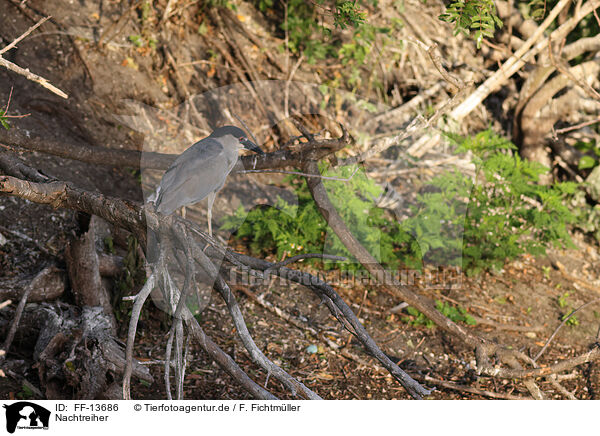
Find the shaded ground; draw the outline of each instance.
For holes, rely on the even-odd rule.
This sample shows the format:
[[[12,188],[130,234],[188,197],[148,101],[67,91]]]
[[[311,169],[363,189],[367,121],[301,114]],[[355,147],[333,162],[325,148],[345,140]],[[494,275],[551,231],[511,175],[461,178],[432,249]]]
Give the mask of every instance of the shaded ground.
[[[329,314],[328,310],[311,293],[299,286],[276,286],[267,291],[266,286],[249,289],[254,294],[262,294],[264,299],[323,334],[314,336],[294,326],[257,303],[241,291],[236,292],[251,331],[265,354],[323,397],[330,399],[409,399],[403,389],[361,349]],[[473,329],[481,335],[535,355],[560,323],[562,316],[579,306],[598,297],[596,293],[579,285],[551,266],[548,259],[525,258],[507,265],[502,275],[483,274],[475,278],[464,278],[464,287],[451,291],[423,292],[433,298],[462,306],[479,321]],[[378,289],[354,286],[337,288],[343,298],[349,303],[386,354],[398,360],[401,366],[417,377],[427,376],[489,391],[528,397],[528,393],[522,384],[505,381],[504,385],[474,374],[474,355],[454,339],[438,329],[409,325],[389,310],[399,302]],[[550,363],[584,352],[596,339],[600,317],[598,306],[592,306],[577,314],[578,325],[564,325],[540,360]],[[228,376],[197,353],[192,353],[187,382],[187,398],[247,398],[245,393],[231,385]],[[235,334],[224,304],[213,297],[212,303],[202,315],[203,324],[217,337],[225,350],[233,355],[245,368],[253,367]],[[572,271],[582,282],[593,286],[590,277],[597,277],[597,248],[584,245],[580,251],[552,252],[550,258],[578,264]],[[563,381],[563,385],[579,399],[597,398],[600,379],[596,370],[587,366],[571,372],[572,380]],[[155,359],[162,355],[162,344],[166,339],[166,329],[158,336],[155,328],[147,328],[138,344],[138,357]],[[438,386],[431,399],[486,398],[459,390],[446,389]],[[564,398],[547,382],[541,382],[539,387],[553,398]],[[289,396],[271,380],[268,387],[283,397]],[[249,374],[264,384],[265,374],[256,369]],[[159,391],[140,389],[139,395],[155,398]],[[310,345],[315,345],[319,351],[313,355],[306,351]],[[585,253],[596,260],[594,265],[584,260]],[[565,307],[561,307],[561,297],[568,291]],[[157,368],[153,373],[161,381],[161,371]]]
[[[37,10],[53,15],[55,25],[44,25],[42,33],[32,35],[6,56],[12,61],[48,78],[53,83],[71,95],[66,102],[35,84],[4,70],[0,70],[0,105],[4,105],[12,86],[11,113],[32,115],[12,122],[14,128],[75,145],[81,142],[117,148],[141,149],[141,135],[122,126],[112,116],[117,98],[130,98],[152,105],[176,105],[177,85],[157,56],[128,45],[126,35],[142,31],[132,23],[101,52],[88,42],[99,38],[110,23],[126,13],[122,6],[106,2],[99,14],[96,1],[30,1],[22,12],[17,6],[18,1],[0,0],[0,36],[5,45],[38,20]],[[251,332],[266,355],[326,399],[407,399],[406,392],[355,343],[314,295],[302,287],[274,282],[273,286],[236,290]],[[579,250],[552,251],[546,259],[525,257],[505,266],[504,272],[463,279],[463,287],[450,291],[422,290],[430,298],[461,306],[480,321],[473,328],[481,335],[535,354],[567,312],[599,297],[600,258],[597,246],[578,239]],[[417,378],[426,376],[495,392],[527,396],[524,386],[507,381],[503,386],[474,374],[473,353],[439,330],[403,321],[404,313],[394,314],[390,310],[400,302],[380,289],[339,284],[336,289],[357,313],[381,348]],[[0,231],[9,241],[0,247],[0,281],[33,275],[50,262],[64,268],[64,247],[76,227],[75,213],[0,196]],[[86,164],[25,151],[21,155],[33,166],[59,179],[72,181],[76,186],[141,202],[142,196],[136,172]],[[192,345],[186,379],[186,398],[247,398],[247,394],[231,382],[229,377]],[[597,339],[600,308],[592,305],[576,315],[578,324],[564,326],[541,359],[547,363],[583,352]],[[223,303],[215,297],[200,319],[209,334],[259,383],[265,383],[265,374],[251,364],[236,335]],[[142,360],[159,360],[163,358],[168,322],[165,314],[149,306],[142,316],[135,355]],[[600,382],[597,370],[587,366],[573,371],[573,378],[562,383],[579,398],[598,398]],[[189,33],[185,44],[170,40],[179,60],[201,58],[206,48],[200,36]],[[161,365],[151,365],[156,385],[133,384],[133,398],[165,398]],[[298,323],[322,333],[315,336],[260,306],[246,291],[259,295],[296,319]],[[11,398],[23,392],[23,386],[10,378],[0,378],[0,398]],[[438,387],[431,399],[482,398],[469,393]],[[204,77],[188,79],[190,84],[203,91],[215,83],[208,72]],[[12,357],[30,359],[24,338],[17,338]],[[228,187],[224,198],[244,199],[245,192]],[[269,380],[268,386],[277,396],[289,397],[276,382]],[[562,398],[549,383],[540,382],[543,391]],[[221,202],[221,210],[235,210],[237,200]],[[35,370],[20,374],[36,385]],[[317,353],[306,352],[310,345],[317,346]]]

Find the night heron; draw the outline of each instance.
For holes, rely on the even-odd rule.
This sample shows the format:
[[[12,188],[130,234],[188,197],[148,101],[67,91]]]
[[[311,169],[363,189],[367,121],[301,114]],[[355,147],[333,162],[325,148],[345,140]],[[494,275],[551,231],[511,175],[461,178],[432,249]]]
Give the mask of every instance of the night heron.
[[[234,126],[223,126],[215,130],[206,138],[194,144],[183,152],[166,171],[156,191],[149,200],[154,201],[157,211],[164,214],[171,214],[180,207],[196,203],[208,197],[208,209],[207,209],[209,233],[212,237],[212,208],[216,194],[223,186],[227,177],[237,162],[239,149],[244,148],[260,154],[265,154],[258,146],[249,140],[243,130]]]

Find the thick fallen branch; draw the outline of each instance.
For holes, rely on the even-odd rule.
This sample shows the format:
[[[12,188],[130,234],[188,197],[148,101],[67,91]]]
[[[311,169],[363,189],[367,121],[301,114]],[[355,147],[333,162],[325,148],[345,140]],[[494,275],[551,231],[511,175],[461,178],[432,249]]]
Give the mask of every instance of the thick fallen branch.
[[[309,189],[318,208],[328,224],[351,254],[369,271],[374,278],[392,294],[407,302],[422,312],[443,329],[456,336],[469,345],[475,347],[482,344],[482,340],[449,319],[433,308],[431,304],[418,294],[416,288],[409,286],[402,286],[394,287],[390,286],[391,280],[386,280],[389,274],[377,261],[359,242],[349,230],[341,217],[329,199],[327,192],[321,180],[317,178],[306,178]],[[316,162],[310,162],[305,166],[305,171],[314,174],[320,174]]]
[[[99,261],[95,246],[95,226],[93,220],[89,219],[83,224],[86,226],[79,235],[68,244],[65,250],[65,255],[71,288],[76,302],[78,306],[99,306],[103,308],[104,313],[111,321],[114,331],[117,325],[110,302],[110,296],[101,279],[99,265]]]
[[[167,169],[178,155],[133,150],[113,149],[82,144],[75,145],[56,141],[37,136],[28,136],[17,129],[0,129],[0,144],[9,148],[17,148],[40,152],[65,158],[98,165],[105,165],[117,168],[139,168],[143,158],[144,169]],[[343,128],[343,135],[339,138],[320,140],[312,140],[293,147],[286,148],[262,155],[242,156],[232,171],[272,169],[301,167],[303,162],[310,160],[320,160],[350,144],[351,140],[346,130]]]

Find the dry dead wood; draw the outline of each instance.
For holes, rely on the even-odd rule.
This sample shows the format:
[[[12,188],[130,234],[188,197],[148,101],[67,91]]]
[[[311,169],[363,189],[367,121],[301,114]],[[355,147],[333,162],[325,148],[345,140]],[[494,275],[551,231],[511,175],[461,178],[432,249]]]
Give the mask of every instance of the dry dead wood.
[[[63,293],[66,287],[65,272],[54,265],[51,265],[42,269],[35,277],[27,279],[12,279],[0,281],[0,301],[4,301],[8,299],[19,300],[30,286],[32,288],[26,302],[38,302],[51,301],[60,297]]]
[[[64,92],[50,83],[47,79],[33,73],[27,69],[13,63],[2,57],[4,53],[15,47],[18,42],[25,38],[38,27],[51,18],[50,15],[38,21],[35,25],[31,26],[28,30],[0,50],[0,65],[14,72],[23,76],[27,79],[36,83],[56,94],[63,98],[67,99],[68,95]]]
[[[549,13],[547,17],[533,32],[521,47],[508,59],[502,65],[495,73],[478,86],[476,90],[472,93],[460,104],[449,113],[450,118],[460,122],[476,108],[491,94],[495,91],[535,56],[547,48],[549,41],[559,41],[566,37],[577,25],[582,19],[600,7],[600,0],[589,0],[576,9],[574,15],[562,24],[547,37],[543,37],[545,31],[554,21],[561,11],[570,4],[570,0],[560,0]],[[423,137],[408,150],[413,156],[420,157],[439,143],[442,135],[436,134],[431,138]]]
[[[17,129],[0,129],[0,144],[9,150],[15,148],[31,150],[88,163],[100,165],[106,165],[119,168],[139,168],[143,156],[145,169],[167,169],[178,155],[132,150],[112,149],[84,144],[77,144],[61,143],[34,135],[30,137],[24,134]],[[342,137],[319,141],[313,140],[294,147],[286,147],[264,155],[242,156],[232,171],[233,173],[249,169],[257,170],[300,167],[302,163],[308,160],[320,160],[344,147],[351,139],[344,128]],[[5,164],[0,159],[0,167],[5,173],[20,177],[15,172],[15,157],[6,153]],[[35,179],[37,181],[47,180],[47,176],[42,176]],[[30,178],[30,174],[20,174],[24,177]],[[30,172],[36,170],[29,168]]]
[[[0,181],[0,191],[57,207],[66,207],[99,216],[112,223],[130,230],[141,239],[145,239],[143,233],[147,224],[157,235],[177,231],[176,223],[191,227],[204,244],[210,244],[203,249],[214,256],[226,256],[229,263],[237,267],[260,264],[260,260],[242,256],[219,247],[213,240],[191,224],[176,217],[160,218],[150,210],[144,210],[137,205],[75,188],[63,182],[34,183],[9,176],[1,176]],[[429,393],[392,362],[381,351],[349,308],[330,286],[306,273],[301,273],[281,265],[277,266],[267,262],[260,265],[264,271],[272,268],[274,273],[284,276],[290,280],[306,283],[326,299],[326,303],[332,312],[384,365],[409,391],[416,399]],[[213,260],[206,257],[200,245],[194,243],[190,248],[183,247],[183,252],[193,252],[194,257],[201,267],[216,279],[215,287],[221,294],[227,304],[241,339],[253,360],[289,388],[293,395],[297,393],[307,398],[318,399],[318,396],[267,359],[254,344],[232,293],[212,265]],[[155,284],[166,281],[176,301],[183,301],[193,273],[186,272],[186,282],[183,293],[171,283],[168,268],[154,265],[154,270],[143,289],[135,299],[127,349],[124,382],[124,398],[128,397],[130,376],[132,371],[133,344],[135,336],[135,327],[140,310]],[[237,376],[239,381],[252,393],[263,398],[269,396],[241,376],[238,368],[213,347],[211,354],[229,373]],[[343,137],[335,140],[318,141],[313,139],[299,151],[302,158],[337,147],[349,139],[344,132]],[[199,336],[199,329],[193,325],[193,317],[183,316],[189,329]],[[189,239],[180,235],[177,239],[181,244]]]
[[[86,227],[80,235],[69,243],[65,251],[66,262],[72,291],[75,297],[75,301],[79,306],[102,307],[105,315],[111,320],[111,324],[113,328],[113,333],[116,329],[116,322],[107,289],[103,285],[100,274],[99,258],[95,248],[94,225],[94,221],[88,216],[83,216],[81,221],[86,221],[82,224]]]

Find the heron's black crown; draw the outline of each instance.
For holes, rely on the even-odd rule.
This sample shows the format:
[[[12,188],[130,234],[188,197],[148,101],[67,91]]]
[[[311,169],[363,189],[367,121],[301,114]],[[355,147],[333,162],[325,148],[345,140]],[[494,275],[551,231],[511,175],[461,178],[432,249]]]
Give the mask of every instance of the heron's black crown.
[[[220,127],[214,130],[209,137],[212,138],[216,138],[216,139],[230,135],[237,139],[243,147],[254,152],[258,154],[265,154],[260,148],[246,137],[246,133],[241,129],[235,126],[226,126]]]
[[[229,126],[223,126],[216,129],[211,133],[210,137],[219,138],[227,135],[231,135],[235,137],[235,138],[239,138],[246,137],[246,133],[241,129],[235,126],[227,125]]]

